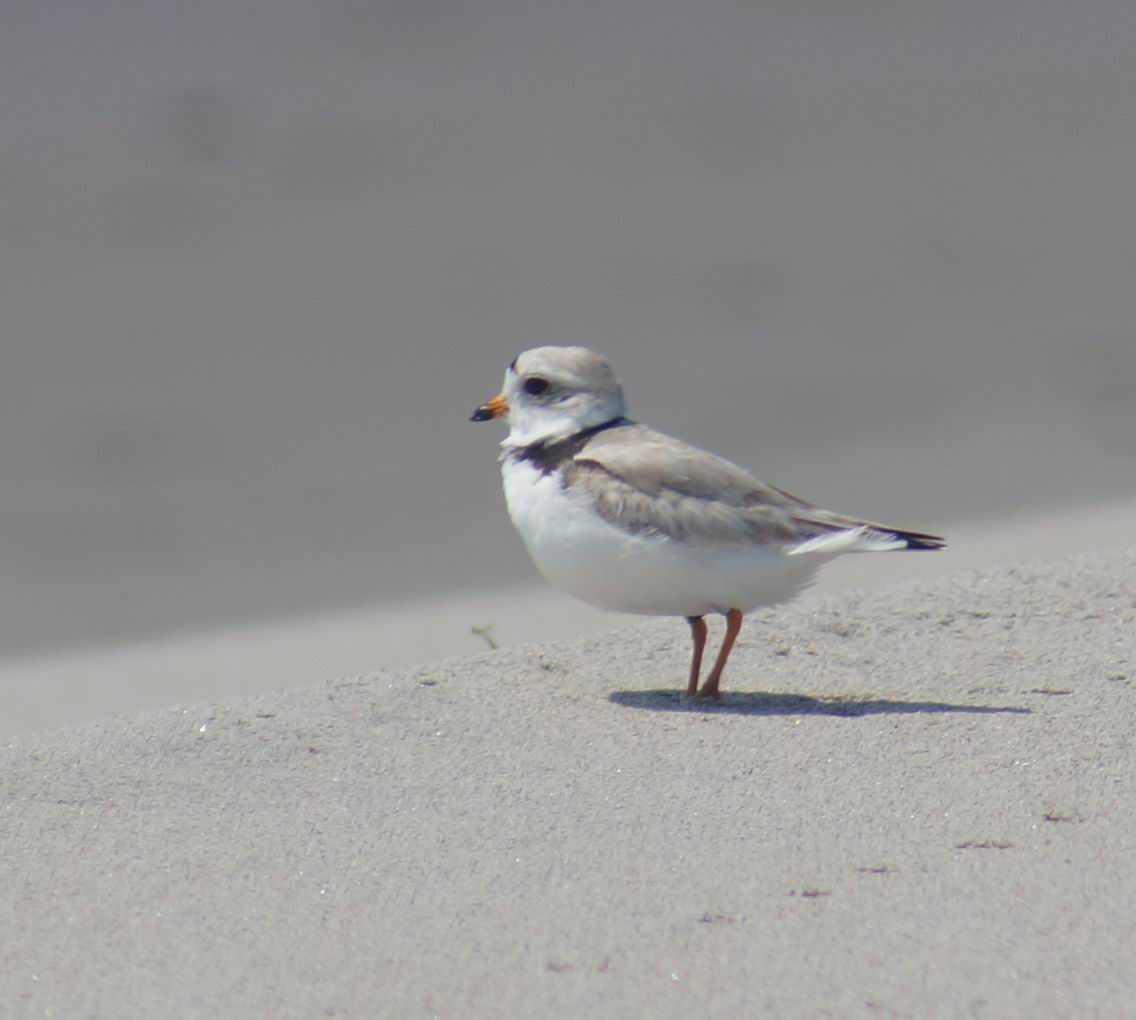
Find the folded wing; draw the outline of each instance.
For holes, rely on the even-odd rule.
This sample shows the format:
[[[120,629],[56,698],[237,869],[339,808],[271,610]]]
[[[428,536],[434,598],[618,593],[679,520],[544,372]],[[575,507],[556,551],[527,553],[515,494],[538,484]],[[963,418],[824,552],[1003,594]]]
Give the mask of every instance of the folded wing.
[[[565,466],[565,483],[590,499],[599,515],[630,534],[652,533],[679,540],[721,544],[778,544],[792,553],[826,553],[941,548],[944,540],[935,536],[896,529],[820,509],[784,491],[764,483],[733,463],[639,424],[630,424],[594,435]]]

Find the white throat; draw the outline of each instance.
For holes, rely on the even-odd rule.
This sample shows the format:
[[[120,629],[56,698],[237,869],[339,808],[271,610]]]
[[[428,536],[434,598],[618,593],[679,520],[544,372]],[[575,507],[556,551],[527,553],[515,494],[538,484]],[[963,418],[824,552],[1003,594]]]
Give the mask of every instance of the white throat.
[[[582,406],[574,401],[566,402],[563,407],[534,406],[521,402],[510,405],[509,418],[509,433],[501,445],[507,448],[525,447],[534,443],[560,440],[623,416],[624,409],[622,397],[613,394],[611,398],[600,400],[592,399]]]

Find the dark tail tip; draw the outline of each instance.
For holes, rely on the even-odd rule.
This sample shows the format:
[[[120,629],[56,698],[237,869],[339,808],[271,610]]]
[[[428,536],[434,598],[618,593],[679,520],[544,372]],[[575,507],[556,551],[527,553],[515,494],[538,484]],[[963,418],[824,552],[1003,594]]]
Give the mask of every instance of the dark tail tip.
[[[942,537],[923,533],[895,530],[890,531],[896,538],[906,541],[906,550],[917,551],[934,551],[942,549],[946,546],[946,540]]]

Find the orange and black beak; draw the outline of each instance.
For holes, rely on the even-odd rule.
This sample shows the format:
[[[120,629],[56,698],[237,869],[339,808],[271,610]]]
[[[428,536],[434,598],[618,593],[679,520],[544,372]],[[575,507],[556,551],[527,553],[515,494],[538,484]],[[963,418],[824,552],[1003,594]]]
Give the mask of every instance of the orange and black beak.
[[[506,399],[503,394],[498,394],[489,401],[476,409],[469,420],[477,422],[495,419],[507,414],[509,409]]]

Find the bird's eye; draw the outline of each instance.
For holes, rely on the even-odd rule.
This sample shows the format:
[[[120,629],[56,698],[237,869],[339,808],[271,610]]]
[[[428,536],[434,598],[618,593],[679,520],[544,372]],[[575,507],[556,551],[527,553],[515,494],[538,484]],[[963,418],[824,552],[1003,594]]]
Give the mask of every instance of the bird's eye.
[[[547,380],[539,377],[531,377],[526,379],[523,385],[525,392],[531,395],[538,395],[545,392],[548,388],[549,384]]]

